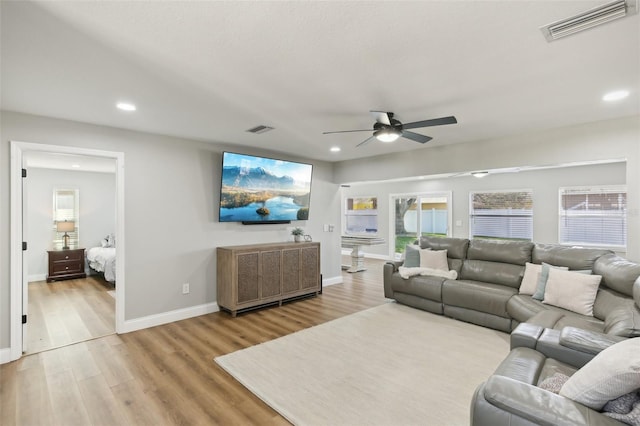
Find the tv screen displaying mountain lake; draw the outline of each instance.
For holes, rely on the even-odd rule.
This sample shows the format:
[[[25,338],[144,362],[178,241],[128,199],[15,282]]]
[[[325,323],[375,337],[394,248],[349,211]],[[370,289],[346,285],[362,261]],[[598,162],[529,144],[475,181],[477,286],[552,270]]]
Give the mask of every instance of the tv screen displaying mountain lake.
[[[289,197],[278,196],[269,199],[264,202],[253,202],[245,206],[232,208],[220,208],[220,222],[241,221],[259,221],[282,220],[298,220],[298,212],[302,207],[294,202],[293,198]]]

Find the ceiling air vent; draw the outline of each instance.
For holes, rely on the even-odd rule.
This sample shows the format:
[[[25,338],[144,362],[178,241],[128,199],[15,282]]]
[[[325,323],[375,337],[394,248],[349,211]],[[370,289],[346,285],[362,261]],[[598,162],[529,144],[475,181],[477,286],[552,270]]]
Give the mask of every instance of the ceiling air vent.
[[[274,129],[273,127],[262,125],[260,125],[245,131],[256,134],[261,134],[269,131]]]
[[[610,21],[624,17],[631,14],[638,13],[637,0],[617,0],[589,10],[574,16],[554,22],[540,28],[548,42],[553,41],[566,36],[571,35],[584,30],[595,27]]]

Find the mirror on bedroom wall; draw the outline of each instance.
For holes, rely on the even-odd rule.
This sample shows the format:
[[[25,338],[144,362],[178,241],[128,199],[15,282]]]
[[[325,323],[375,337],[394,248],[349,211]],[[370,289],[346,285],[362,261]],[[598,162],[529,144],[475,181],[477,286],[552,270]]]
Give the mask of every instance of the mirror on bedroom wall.
[[[79,247],[79,189],[57,188],[53,190],[53,222],[52,226],[53,234],[53,249],[58,250],[63,249],[64,246],[73,249]],[[59,232],[57,224],[65,221],[74,224],[71,229],[61,229]],[[69,238],[64,238],[66,234]]]

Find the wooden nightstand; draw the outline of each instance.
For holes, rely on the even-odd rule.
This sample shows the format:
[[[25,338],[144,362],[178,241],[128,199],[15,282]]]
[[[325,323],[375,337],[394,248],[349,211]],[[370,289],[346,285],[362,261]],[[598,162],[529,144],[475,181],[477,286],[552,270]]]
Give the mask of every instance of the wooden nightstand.
[[[47,282],[70,279],[85,278],[86,274],[84,268],[84,248],[74,249],[48,251],[48,273]]]

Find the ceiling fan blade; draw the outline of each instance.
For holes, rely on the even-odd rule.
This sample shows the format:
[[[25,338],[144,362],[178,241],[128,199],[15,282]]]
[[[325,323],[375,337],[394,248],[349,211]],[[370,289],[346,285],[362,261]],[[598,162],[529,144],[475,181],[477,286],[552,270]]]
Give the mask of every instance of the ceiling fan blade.
[[[359,132],[367,131],[371,132],[373,130],[371,129],[365,129],[363,130],[352,130],[338,131],[334,131],[324,132],[321,134],[331,134],[340,133]]]
[[[372,136],[370,137],[357,145],[356,144],[356,148],[361,146],[364,145],[376,137]]]
[[[454,116],[447,116],[449,117],[444,117],[433,119],[415,122],[403,124],[403,129],[411,129],[425,127],[444,125],[451,124],[455,124],[458,122]]]
[[[377,122],[388,125],[391,125],[389,114],[388,112],[378,111],[370,111],[370,112]]]
[[[423,143],[423,144],[433,139],[431,137],[407,131],[403,131],[402,133],[402,137],[412,140],[416,142]]]

